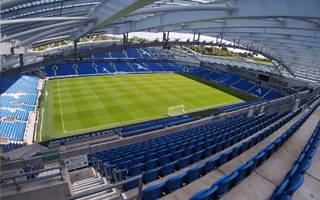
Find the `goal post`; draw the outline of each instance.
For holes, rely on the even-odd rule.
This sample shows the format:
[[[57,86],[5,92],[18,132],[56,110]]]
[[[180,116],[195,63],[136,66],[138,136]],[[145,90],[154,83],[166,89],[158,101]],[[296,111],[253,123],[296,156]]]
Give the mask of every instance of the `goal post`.
[[[185,108],[185,106],[183,105],[176,105],[178,106],[174,106],[168,107],[168,113],[167,113],[169,117],[180,115],[186,113]]]

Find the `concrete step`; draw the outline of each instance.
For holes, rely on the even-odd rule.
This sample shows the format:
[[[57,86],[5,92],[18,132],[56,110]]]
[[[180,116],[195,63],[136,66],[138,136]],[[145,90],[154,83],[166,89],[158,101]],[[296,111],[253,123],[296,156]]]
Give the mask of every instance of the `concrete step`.
[[[104,191],[100,192],[90,195],[80,198],[76,199],[79,200],[100,200],[105,199],[103,200],[119,199],[119,197],[114,189],[112,190]]]
[[[89,180],[85,182],[80,183],[75,185],[72,185],[73,188],[87,186],[91,184],[93,184],[99,182],[103,182],[103,180],[101,179],[92,179],[94,180]]]
[[[92,184],[79,187],[73,188],[73,191],[77,193],[80,192],[92,189],[97,187],[101,187],[100,186],[105,184],[102,182],[97,182]]]
[[[101,179],[101,177],[99,176],[97,177],[92,177],[78,181],[75,182],[71,185],[74,186],[75,186],[83,184],[89,182],[94,181],[98,179],[102,180]]]

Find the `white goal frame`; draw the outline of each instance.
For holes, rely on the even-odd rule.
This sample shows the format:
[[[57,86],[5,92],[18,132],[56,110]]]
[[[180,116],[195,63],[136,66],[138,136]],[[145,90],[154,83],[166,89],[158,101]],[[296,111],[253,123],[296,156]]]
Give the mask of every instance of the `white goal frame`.
[[[187,113],[186,112],[185,110],[185,106],[183,105],[176,105],[178,106],[174,106],[168,107],[168,113],[167,111],[168,116],[173,117],[173,116],[177,116],[183,114]]]

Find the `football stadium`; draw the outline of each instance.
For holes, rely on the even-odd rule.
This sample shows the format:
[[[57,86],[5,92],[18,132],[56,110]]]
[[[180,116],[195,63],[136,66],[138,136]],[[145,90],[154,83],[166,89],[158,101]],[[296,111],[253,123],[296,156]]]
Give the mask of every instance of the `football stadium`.
[[[179,200],[320,200],[320,3],[316,0],[129,0],[1,0],[0,74],[0,156],[0,199],[9,200]]]

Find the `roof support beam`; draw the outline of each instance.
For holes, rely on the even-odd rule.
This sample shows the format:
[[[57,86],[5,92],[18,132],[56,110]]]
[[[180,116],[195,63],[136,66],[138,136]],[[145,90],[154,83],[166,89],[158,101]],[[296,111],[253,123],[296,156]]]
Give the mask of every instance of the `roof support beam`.
[[[17,33],[9,36],[0,38],[0,42],[8,41],[14,39],[18,39],[18,41],[20,37],[27,37],[36,33],[38,33],[47,30],[59,27],[65,27],[65,29],[70,29],[70,25],[73,25],[82,23],[84,22],[78,21],[69,21],[67,22],[63,22],[40,27],[32,29],[22,32]]]
[[[102,28],[114,21],[129,14],[130,13],[142,7],[155,1],[156,0],[102,0],[101,2],[92,13],[93,13],[91,17],[97,19],[97,21],[89,24],[86,26],[82,27],[82,29],[74,34],[72,39],[74,40],[78,39],[84,35],[94,30]]]
[[[15,47],[19,47],[23,46],[28,45],[37,40],[47,37],[48,35],[55,34],[61,31],[63,31],[67,28],[63,27],[59,27],[57,28],[51,29],[36,35],[34,35],[34,36],[27,39],[23,41],[17,42],[15,46]],[[70,29],[73,28],[73,31],[77,31],[78,29],[79,28],[74,28],[78,25],[76,24],[72,25],[69,26]]]
[[[180,24],[192,22],[198,22],[212,20],[244,19],[271,19],[278,18],[282,19],[280,23],[279,20],[274,20],[274,23],[285,24],[284,19],[320,19],[319,6],[320,8],[320,1],[316,0],[311,0],[307,3],[301,1],[297,1],[290,2],[290,9],[288,9],[288,2],[285,0],[247,0],[243,1],[235,1],[237,9],[231,12],[220,10],[213,12],[209,10],[202,11],[196,10],[197,5],[193,6],[195,11],[186,11],[162,13],[153,13],[153,15],[138,19],[123,20],[122,26],[118,27],[118,33],[120,34],[125,32],[138,31],[142,31],[150,29],[155,29],[160,26],[165,26],[175,24]]]
[[[95,20],[94,18],[86,17],[41,17],[37,18],[23,18],[19,19],[5,20],[0,20],[0,25],[9,25],[23,23],[29,23],[40,22],[57,21],[75,21],[73,20],[82,21],[91,21]]]
[[[23,4],[29,3],[37,0],[2,0],[0,6],[1,4],[1,8],[2,10],[12,7]]]

